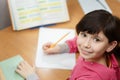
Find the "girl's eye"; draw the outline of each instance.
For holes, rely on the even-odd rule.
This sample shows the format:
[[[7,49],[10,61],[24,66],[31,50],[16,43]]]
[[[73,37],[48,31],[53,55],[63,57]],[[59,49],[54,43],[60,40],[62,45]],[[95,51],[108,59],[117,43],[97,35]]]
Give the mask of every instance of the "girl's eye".
[[[94,41],[97,42],[102,41],[98,38],[94,38]]]
[[[86,37],[88,35],[86,33],[82,32],[81,35],[82,37]]]

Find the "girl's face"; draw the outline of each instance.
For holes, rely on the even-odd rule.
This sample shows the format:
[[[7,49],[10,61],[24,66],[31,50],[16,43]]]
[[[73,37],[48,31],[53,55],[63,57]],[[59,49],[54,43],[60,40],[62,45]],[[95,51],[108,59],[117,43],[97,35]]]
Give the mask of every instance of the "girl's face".
[[[91,61],[95,61],[103,58],[103,55],[105,52],[106,51],[109,49],[110,45],[110,43],[109,43],[107,38],[103,33],[102,31],[97,34],[90,34],[86,32],[80,32],[78,37],[77,42],[78,49],[80,53],[80,57],[81,56],[86,60]]]

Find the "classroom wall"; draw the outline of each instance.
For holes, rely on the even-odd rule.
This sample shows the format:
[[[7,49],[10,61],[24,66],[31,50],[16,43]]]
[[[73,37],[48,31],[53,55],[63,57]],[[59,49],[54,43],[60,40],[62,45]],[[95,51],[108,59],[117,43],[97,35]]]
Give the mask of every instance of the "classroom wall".
[[[7,0],[0,0],[0,30],[5,28],[11,25],[10,17],[8,7]]]

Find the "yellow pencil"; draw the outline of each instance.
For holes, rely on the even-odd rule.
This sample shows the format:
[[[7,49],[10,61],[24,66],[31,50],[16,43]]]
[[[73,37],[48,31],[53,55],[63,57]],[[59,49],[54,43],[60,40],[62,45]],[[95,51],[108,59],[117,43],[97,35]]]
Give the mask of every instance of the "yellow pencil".
[[[49,47],[52,48],[56,46],[56,44],[57,44],[69,34],[71,32],[66,33],[64,36],[63,36],[57,41],[53,44]]]

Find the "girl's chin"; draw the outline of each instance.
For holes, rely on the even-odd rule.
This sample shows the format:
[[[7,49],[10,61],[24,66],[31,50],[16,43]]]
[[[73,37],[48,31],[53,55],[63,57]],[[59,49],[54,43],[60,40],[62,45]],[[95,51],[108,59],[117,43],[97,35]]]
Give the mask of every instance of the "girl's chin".
[[[92,59],[90,57],[90,55],[87,55],[81,54],[79,55],[86,60]]]
[[[84,57],[89,57],[91,55],[89,53],[85,53],[81,52],[80,55]]]

